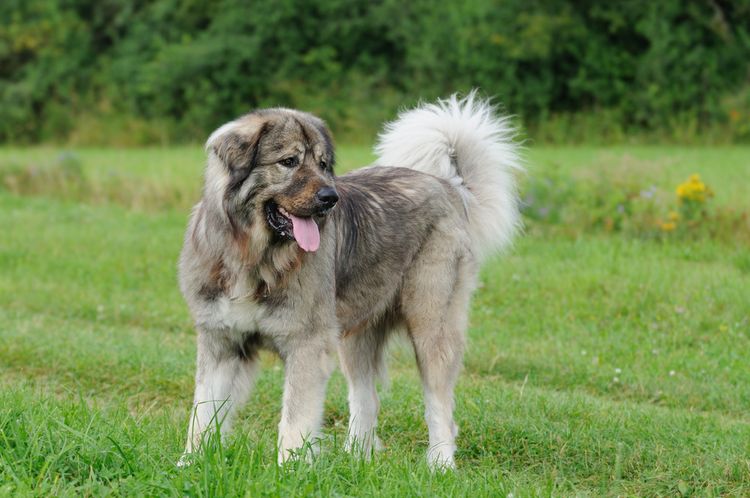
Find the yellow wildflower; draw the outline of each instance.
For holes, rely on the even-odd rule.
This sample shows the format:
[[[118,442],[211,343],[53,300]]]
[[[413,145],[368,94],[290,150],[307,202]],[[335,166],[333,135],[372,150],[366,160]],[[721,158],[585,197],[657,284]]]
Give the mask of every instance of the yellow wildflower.
[[[669,220],[673,222],[675,222],[679,220],[679,213],[678,213],[675,211],[670,211],[668,215]]]
[[[672,221],[668,221],[670,222],[661,222],[660,225],[661,229],[666,232],[670,232],[675,230],[676,228],[676,223]]]
[[[679,185],[676,190],[676,194],[681,202],[688,201],[701,203],[705,202],[707,198],[712,196],[714,194],[701,179],[698,174],[691,174],[687,181]]]

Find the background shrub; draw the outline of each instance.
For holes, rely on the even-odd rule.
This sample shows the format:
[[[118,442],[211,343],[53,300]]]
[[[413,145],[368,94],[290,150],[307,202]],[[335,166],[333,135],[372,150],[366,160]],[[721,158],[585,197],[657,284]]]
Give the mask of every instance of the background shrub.
[[[372,132],[400,106],[477,86],[494,96],[527,125],[531,136],[546,141],[620,141],[634,135],[646,140],[709,141],[750,141],[750,0],[663,1],[631,0],[612,2],[560,0],[468,0],[464,2],[368,0],[218,0],[4,0],[0,7],[0,141],[61,141],[123,144],[202,140],[214,126],[253,107],[271,105],[300,106],[323,115],[344,139],[372,139]]]

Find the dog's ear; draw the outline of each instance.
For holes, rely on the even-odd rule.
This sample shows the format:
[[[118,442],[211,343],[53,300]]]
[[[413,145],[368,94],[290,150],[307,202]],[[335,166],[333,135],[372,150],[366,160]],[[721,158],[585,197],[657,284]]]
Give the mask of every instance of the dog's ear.
[[[326,150],[326,154],[329,159],[329,164],[332,171],[335,164],[335,153],[333,140],[332,135],[325,122],[319,118],[312,116],[312,122],[315,127],[322,137],[325,145]]]
[[[226,166],[230,171],[241,168],[254,168],[258,163],[260,140],[267,133],[270,126],[267,121],[255,120],[251,122],[241,122],[237,120],[226,124],[215,131],[209,138],[206,144],[207,152],[215,154]]]

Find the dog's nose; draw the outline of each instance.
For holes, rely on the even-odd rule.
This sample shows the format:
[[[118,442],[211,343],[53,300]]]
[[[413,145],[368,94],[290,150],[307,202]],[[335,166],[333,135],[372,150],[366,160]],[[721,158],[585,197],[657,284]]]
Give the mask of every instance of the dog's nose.
[[[337,193],[335,189],[331,187],[327,186],[322,188],[316,193],[316,197],[319,203],[322,205],[323,209],[329,209],[333,207],[337,202],[339,198]]]

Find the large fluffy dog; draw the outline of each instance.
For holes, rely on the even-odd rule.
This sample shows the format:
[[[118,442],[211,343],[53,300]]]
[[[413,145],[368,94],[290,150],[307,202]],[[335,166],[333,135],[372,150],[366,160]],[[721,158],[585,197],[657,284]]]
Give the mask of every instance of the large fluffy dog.
[[[234,413],[246,400],[258,368],[257,351],[263,347],[277,352],[284,361],[286,374],[278,439],[280,463],[319,435],[325,391],[337,350],[349,389],[350,416],[347,447],[367,454],[379,444],[375,434],[378,408],[376,378],[390,331],[403,327],[412,342],[423,384],[429,438],[428,461],[432,467],[453,467],[457,428],[453,420],[453,389],[461,366],[469,303],[481,259],[509,242],[520,224],[514,170],[521,168],[508,121],[494,115],[492,107],[472,94],[463,99],[452,98],[402,113],[379,137],[377,164],[340,177],[333,176],[334,154],[331,136],[324,122],[310,114],[284,108],[255,111],[220,127],[208,138],[204,196],[193,210],[180,260],[180,285],[198,329],[198,352],[194,408],[191,415],[185,456],[197,450],[204,435],[221,424],[222,434],[229,431]]]

